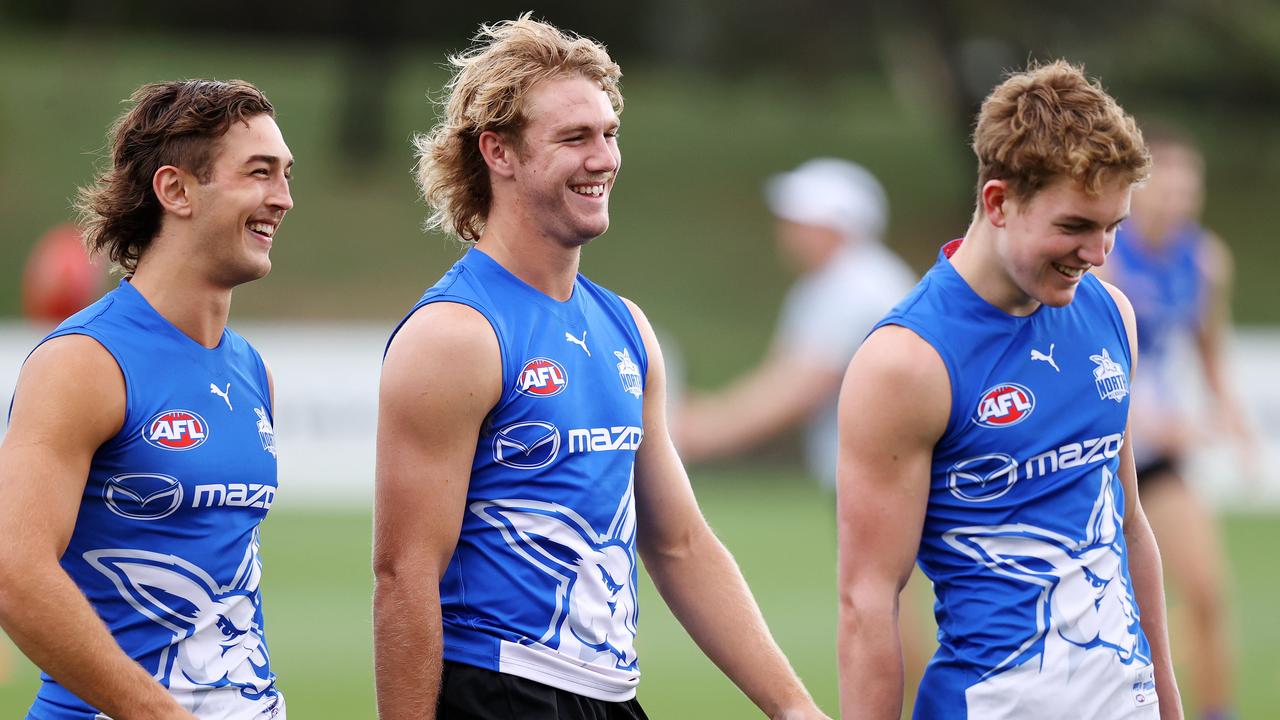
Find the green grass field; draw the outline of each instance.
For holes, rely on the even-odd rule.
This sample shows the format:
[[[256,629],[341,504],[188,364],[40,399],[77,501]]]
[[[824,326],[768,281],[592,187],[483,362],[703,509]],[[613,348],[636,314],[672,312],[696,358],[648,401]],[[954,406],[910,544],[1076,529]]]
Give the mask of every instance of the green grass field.
[[[324,512],[275,511],[264,526],[265,598],[272,660],[288,699],[291,718],[342,719],[374,718],[370,606],[370,514],[362,510]],[[714,528],[738,559],[775,634],[821,705],[831,714],[837,711],[835,648],[835,538],[833,513],[826,496],[790,471],[754,470],[697,472],[696,483],[703,508]],[[1234,515],[1224,518],[1227,542],[1235,576],[1241,719],[1270,718],[1280,701],[1280,623],[1273,614],[1273,600],[1280,592],[1280,576],[1273,572],[1272,553],[1280,544],[1280,519],[1264,515]],[[639,649],[644,676],[639,697],[652,717],[665,719],[758,717],[753,708],[688,641],[645,578],[642,583]],[[0,687],[0,718],[21,717],[37,685],[34,670],[18,657],[9,684]]]

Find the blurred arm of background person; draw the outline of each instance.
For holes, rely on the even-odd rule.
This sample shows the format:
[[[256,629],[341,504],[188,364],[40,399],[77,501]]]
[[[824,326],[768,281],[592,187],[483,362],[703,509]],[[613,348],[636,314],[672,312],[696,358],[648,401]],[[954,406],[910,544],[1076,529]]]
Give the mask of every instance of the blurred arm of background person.
[[[673,423],[676,443],[684,459],[694,462],[738,454],[805,421],[812,421],[809,451],[810,469],[829,485],[834,485],[835,446],[835,401],[847,364],[873,324],[909,292],[916,279],[910,269],[881,243],[888,215],[887,196],[878,181],[863,167],[840,159],[819,158],[768,180],[764,197],[776,221],[775,236],[781,260],[800,276],[786,296],[772,346],[760,363],[717,393],[690,394]]]
[[[120,718],[193,719],[148,672],[123,651],[88,601],[59,563],[75,525],[92,458],[99,447],[118,433],[125,419],[125,383],[114,358],[95,340],[78,334],[49,340],[34,351],[23,367],[13,401],[9,430],[0,449],[0,540],[6,547],[0,555],[0,623],[19,648],[38,666],[77,696],[108,715]]]
[[[476,442],[484,417],[497,402],[502,387],[498,341],[487,320],[476,310],[454,303],[433,303],[418,310],[397,333],[384,362],[379,403],[374,531],[374,638],[377,699],[379,718],[434,718],[440,690],[442,667],[442,628],[439,583],[448,565],[459,536]]]
[[[626,301],[640,330],[650,362],[644,390],[644,439],[638,451],[634,468],[638,548],[648,573],[665,602],[696,644],[762,711],[775,720],[797,720],[828,717],[820,711],[772,637],[762,615],[733,557],[710,529],[699,508],[686,473],[670,439],[665,414],[665,365],[651,325],[636,305]]]
[[[919,546],[928,501],[933,447],[945,431],[950,411],[951,388],[947,370],[933,347],[903,327],[886,326],[873,333],[851,362],[840,396],[840,445],[838,503],[839,535],[839,620],[837,633],[842,718],[897,720],[902,712],[904,672],[898,618],[900,593],[911,574]]]
[[[1229,247],[1214,233],[1206,232],[1200,259],[1207,294],[1203,315],[1196,334],[1196,345],[1206,385],[1214,402],[1218,424],[1228,432],[1236,443],[1246,479],[1256,480],[1261,469],[1260,447],[1248,416],[1228,378],[1226,344],[1232,328],[1231,301],[1234,271],[1234,262]]]

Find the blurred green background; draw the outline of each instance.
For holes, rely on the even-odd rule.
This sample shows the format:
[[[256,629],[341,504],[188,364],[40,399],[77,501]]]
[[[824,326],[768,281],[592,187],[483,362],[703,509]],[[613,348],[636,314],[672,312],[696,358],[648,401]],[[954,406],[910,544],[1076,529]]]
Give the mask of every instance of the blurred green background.
[[[1000,75],[1032,58],[1064,57],[1087,65],[1136,116],[1175,122],[1191,131],[1205,149],[1209,176],[1207,220],[1237,253],[1236,317],[1245,324],[1280,325],[1280,301],[1272,277],[1280,252],[1272,237],[1280,219],[1280,7],[1262,0],[1207,4],[1188,2],[1074,3],[1064,10],[1000,2],[654,2],[615,7],[544,5],[538,15],[608,42],[624,69],[623,172],[611,200],[612,229],[584,252],[583,273],[635,300],[680,347],[692,385],[715,386],[749,366],[766,346],[788,277],[780,270],[759,188],[766,177],[820,154],[856,159],[881,177],[892,202],[888,242],[922,272],[943,242],[964,232],[971,210],[974,167],[965,136],[975,104]],[[379,0],[355,6],[331,0],[311,4],[223,2],[217,8],[156,2],[0,2],[0,317],[17,315],[21,267],[31,246],[49,227],[72,219],[68,199],[101,167],[106,128],[136,85],[176,77],[245,78],[262,87],[278,107],[280,125],[296,157],[293,209],[275,239],[273,275],[236,292],[235,319],[366,321],[390,326],[462,251],[457,242],[419,231],[426,212],[412,184],[409,139],[433,123],[445,52],[461,50],[478,22],[510,17],[526,7],[489,1],[461,7]],[[368,508],[275,511],[264,527],[269,642],[294,718],[373,718]],[[746,571],[777,637],[824,708],[836,712],[834,520],[830,500],[796,470],[794,443],[767,448],[765,463],[693,470],[704,511]],[[1270,557],[1280,538],[1273,515],[1228,515],[1224,529],[1237,583],[1242,718],[1274,717],[1280,702],[1280,628],[1270,607],[1280,588]],[[639,696],[654,718],[752,717],[750,706],[690,644],[645,581],[639,646],[645,678]],[[34,672],[18,657],[9,685],[0,685],[0,717],[19,717],[34,691]]]

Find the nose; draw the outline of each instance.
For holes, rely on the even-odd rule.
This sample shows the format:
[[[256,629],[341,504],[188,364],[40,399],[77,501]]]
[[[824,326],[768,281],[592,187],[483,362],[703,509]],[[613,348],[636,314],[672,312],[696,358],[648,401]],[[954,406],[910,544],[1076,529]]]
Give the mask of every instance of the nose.
[[[584,169],[591,173],[605,173],[616,174],[620,166],[621,160],[620,151],[613,137],[602,134],[595,137],[592,143],[591,150],[584,162]]]
[[[1091,234],[1085,240],[1078,252],[1079,258],[1093,266],[1100,266],[1104,265],[1106,258],[1114,244],[1114,230],[1101,230]]]
[[[276,180],[272,185],[271,190],[266,200],[268,206],[284,211],[290,210],[293,206],[293,201],[291,195],[288,179],[282,176],[278,176]]]

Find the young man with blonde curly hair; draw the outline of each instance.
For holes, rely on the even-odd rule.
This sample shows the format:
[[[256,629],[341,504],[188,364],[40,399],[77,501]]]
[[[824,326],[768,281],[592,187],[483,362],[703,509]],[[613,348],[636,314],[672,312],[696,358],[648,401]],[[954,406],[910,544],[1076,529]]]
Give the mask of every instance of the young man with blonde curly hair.
[[[1167,643],[1159,553],[1139,501],[1127,428],[1130,380],[1137,361],[1133,310],[1123,295],[1088,272],[1104,263],[1129,208],[1131,189],[1147,175],[1149,155],[1133,119],[1079,69],[1060,61],[1011,75],[984,101],[973,138],[979,167],[977,210],[965,236],[944,246],[937,263],[910,295],[881,321],[851,362],[841,393],[839,462],[841,703],[845,718],[898,718],[901,710],[901,656],[896,631],[897,596],[915,560],[935,585],[940,646],[921,682],[914,711],[917,718],[1052,719],[1181,718],[1181,706]]]
[[[525,17],[482,28],[477,47],[458,57],[444,116],[432,132],[418,139],[420,185],[434,212],[428,224],[474,244],[399,325],[386,351],[380,399],[375,527],[375,649],[379,710],[381,718],[644,718],[635,694],[641,671],[636,648],[638,551],[658,589],[695,641],[750,699],[773,718],[824,718],[776,646],[733,559],[707,526],[667,432],[663,360],[648,321],[636,306],[577,274],[581,248],[609,228],[608,201],[622,161],[617,141],[620,71],[602,46]]]
[[[292,203],[289,185],[292,157],[275,122],[274,107],[256,87],[241,81],[186,80],[145,85],[133,93],[133,105],[112,127],[111,166],[80,197],[88,244],[128,273],[117,288],[61,324],[28,356],[18,380],[0,461],[0,624],[42,671],[42,685],[27,717],[36,720],[158,719],[283,720],[285,711],[266,646],[261,597],[258,527],[272,503],[277,485],[271,377],[257,350],[226,326],[234,287],[267,275],[274,236]]]

